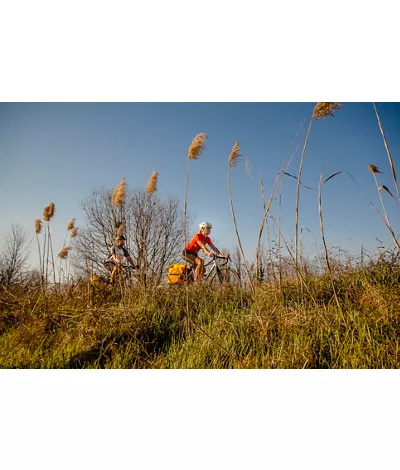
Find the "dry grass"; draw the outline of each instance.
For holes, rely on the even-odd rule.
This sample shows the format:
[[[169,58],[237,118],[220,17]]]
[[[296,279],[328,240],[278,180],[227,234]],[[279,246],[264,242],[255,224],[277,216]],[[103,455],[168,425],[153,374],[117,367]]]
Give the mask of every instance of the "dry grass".
[[[153,171],[149,179],[146,191],[148,193],[146,194],[151,194],[157,191],[158,172],[154,171]]]
[[[316,120],[321,119],[325,119],[334,116],[333,111],[339,110],[343,107],[340,103],[330,102],[318,102],[316,106],[314,108],[312,118]]]
[[[228,163],[229,167],[236,167],[238,164],[240,156],[239,152],[240,150],[240,146],[239,141],[236,141],[233,147],[230,155],[228,159]]]
[[[35,290],[0,291],[0,300],[3,310],[0,319],[0,368],[194,368],[199,369],[218,368],[282,368],[286,369],[307,368],[400,368],[400,334],[399,330],[400,308],[400,268],[376,266],[370,269],[344,273],[339,279],[338,295],[344,305],[345,319],[332,301],[333,293],[328,277],[314,278],[308,281],[311,294],[319,300],[316,306],[308,294],[298,299],[299,286],[296,281],[284,282],[282,293],[269,283],[257,287],[254,296],[232,292],[195,289],[190,293],[189,302],[194,328],[188,330],[185,312],[185,288],[163,289],[149,297],[137,289],[127,297],[106,285],[107,295],[99,288],[55,292],[45,297]]]
[[[73,218],[73,220],[72,218],[68,224],[67,229],[67,231],[72,231],[75,227],[75,218]]]
[[[65,247],[59,252],[58,257],[62,259],[66,259],[67,258],[69,253],[72,247],[68,246],[66,247]]]
[[[36,219],[35,222],[35,232],[36,234],[40,234],[42,230],[42,224],[41,219]]]
[[[55,213],[55,206],[53,202],[52,202],[47,206],[45,207],[43,213],[43,217],[44,221],[49,221],[54,217]]]
[[[71,238],[75,238],[78,234],[78,228],[76,227],[74,227],[71,232]]]
[[[199,159],[202,153],[204,152],[205,148],[205,141],[208,137],[205,133],[200,133],[196,135],[196,136],[193,140],[188,150],[188,159],[190,160],[194,160]]]
[[[381,172],[378,167],[373,164],[369,164],[368,168],[371,173],[376,174],[381,174]]]
[[[120,182],[115,189],[113,193],[112,200],[113,204],[116,206],[123,206],[125,202],[126,197],[126,193],[127,191],[125,177],[123,177]]]

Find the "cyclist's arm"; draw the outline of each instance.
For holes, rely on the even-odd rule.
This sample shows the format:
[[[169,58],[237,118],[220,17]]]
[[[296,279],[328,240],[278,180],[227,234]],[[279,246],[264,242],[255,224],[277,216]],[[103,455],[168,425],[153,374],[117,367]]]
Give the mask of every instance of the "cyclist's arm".
[[[206,255],[210,256],[211,258],[213,255],[206,247],[201,241],[197,241],[198,245],[202,248]]]
[[[209,245],[217,254],[219,256],[227,258],[227,256],[222,254],[218,248],[210,242]]]

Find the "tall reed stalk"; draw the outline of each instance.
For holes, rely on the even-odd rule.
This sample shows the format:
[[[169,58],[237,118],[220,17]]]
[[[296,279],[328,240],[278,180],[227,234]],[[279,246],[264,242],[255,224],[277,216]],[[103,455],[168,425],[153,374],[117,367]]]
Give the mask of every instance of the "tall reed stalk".
[[[388,144],[383,128],[381,122],[379,115],[376,108],[375,103],[373,103],[373,105],[378,122],[379,127],[384,143],[387,153],[394,183],[396,188],[398,201],[399,199],[400,201],[400,195],[395,168],[394,164]]]
[[[195,137],[189,147],[188,152],[187,168],[186,177],[185,193],[184,204],[184,244],[186,247],[187,241],[187,199],[189,182],[190,162],[192,160],[198,160],[204,151],[205,149],[205,142],[208,137],[205,133],[198,133]]]
[[[335,299],[338,307],[343,317],[343,311],[337,295],[334,279],[333,271],[330,264],[328,251],[325,236],[323,223],[322,204],[322,188],[325,183],[342,172],[337,172],[330,176],[322,183],[322,172],[320,175],[320,180],[318,190],[318,205],[320,226],[320,230],[324,248],[324,254],[327,268],[329,272],[332,287]]]
[[[192,141],[188,149],[187,164],[187,169],[185,189],[184,208],[184,249],[186,248],[187,242],[187,200],[189,181],[190,161],[194,160],[198,160],[203,153],[205,149],[205,142],[208,137],[205,133],[198,133]],[[189,287],[187,282],[186,285],[186,322],[187,332],[190,333],[192,325],[197,326],[191,316],[189,306]]]
[[[231,191],[231,183],[230,172],[231,168],[236,167],[238,164],[240,156],[239,152],[240,150],[240,146],[239,141],[236,141],[229,156],[228,161],[228,192],[233,222],[237,238],[238,244],[243,261],[244,266],[247,274],[250,286],[254,293],[254,286],[251,275],[245,256],[239,234],[235,215],[232,196]]]
[[[46,222],[44,238],[43,263],[43,268],[45,283],[46,287],[48,282],[49,266],[49,258],[51,253],[52,260],[54,283],[55,285],[55,273],[54,258],[51,239],[50,226],[50,220],[54,217],[55,213],[55,206],[52,201],[49,205],[44,208],[43,215],[43,220]]]
[[[157,187],[159,172],[153,171],[148,181],[148,184],[146,189],[146,193],[148,213],[145,214],[144,245],[144,267],[142,277],[142,283],[145,289],[147,286],[147,281],[148,259],[147,261],[148,255],[147,231],[148,225],[148,220],[150,216],[150,210],[151,198],[153,194],[157,191]]]
[[[279,211],[281,211],[282,193],[282,187],[283,175],[288,174],[287,171],[297,151],[301,141],[299,140],[288,161],[286,157],[284,159],[275,180],[268,203],[265,200],[263,183],[261,173],[260,176],[260,182],[261,192],[264,210],[263,220],[262,220],[259,231],[257,245],[257,253],[260,251],[261,239],[264,227],[268,219],[268,214],[275,199],[279,199]],[[293,140],[289,149],[290,152],[298,137],[303,127],[305,120],[305,118],[301,123]],[[280,240],[279,238],[278,252],[280,279],[279,284],[281,287],[281,271]],[[279,197],[275,197],[276,188],[279,184],[280,189],[280,193]],[[281,222],[281,212],[279,212],[279,225]],[[256,271],[258,264],[258,258],[256,258]]]
[[[43,270],[41,252],[39,239],[38,235],[41,233],[42,229],[42,223],[41,219],[36,219],[35,222],[35,232],[37,241],[39,258],[39,265],[41,280],[41,284],[43,288],[44,282],[44,274]]]
[[[75,225],[75,218],[70,220],[67,226],[62,249],[58,254],[58,258],[60,258],[59,281],[61,284],[62,268],[62,262],[64,259],[65,263],[64,279],[68,281],[68,274],[69,276],[68,267],[68,256],[70,249],[71,251],[71,246],[66,246],[66,242],[68,234],[70,235],[70,240],[76,237],[78,233],[78,229]]]
[[[388,223],[386,219],[368,197],[358,183],[354,176],[347,172],[346,173],[353,181],[365,199],[382,220],[389,232],[398,250],[400,251],[400,244],[390,224],[391,223]],[[374,166],[376,165],[372,165],[373,169],[378,169]],[[369,165],[370,172],[371,171],[371,165]]]
[[[372,174],[376,185],[384,216],[384,222],[390,233],[398,249],[400,250],[400,245],[398,240],[394,233],[391,223],[389,219],[383,199],[381,194],[383,189],[394,198],[392,192],[384,185],[380,186],[377,179],[376,175],[381,173],[379,169],[374,165],[370,164],[368,168]],[[383,219],[382,215],[378,212],[381,215],[382,221]]]
[[[306,136],[301,157],[299,169],[297,178],[296,197],[295,220],[295,258],[297,265],[299,262],[299,235],[298,237],[299,229],[299,212],[300,192],[301,178],[303,167],[305,154],[313,121],[316,120],[328,118],[334,116],[333,111],[343,108],[341,104],[333,102],[318,102],[314,108]]]

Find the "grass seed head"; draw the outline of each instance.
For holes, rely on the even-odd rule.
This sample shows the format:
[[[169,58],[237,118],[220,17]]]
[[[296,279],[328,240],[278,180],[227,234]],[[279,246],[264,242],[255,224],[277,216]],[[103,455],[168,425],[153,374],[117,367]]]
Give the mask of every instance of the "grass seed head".
[[[124,229],[124,224],[121,223],[118,227],[117,232],[116,230],[116,235],[117,237],[123,235]]]
[[[230,155],[228,160],[229,166],[230,167],[236,167],[238,163],[240,155],[239,153],[240,149],[240,146],[239,141],[236,141],[233,147]]]
[[[54,217],[55,211],[55,206],[53,202],[52,201],[49,205],[44,208],[43,214],[43,218],[45,221],[49,221]]]
[[[68,246],[64,248],[59,252],[58,257],[62,259],[66,259],[68,256],[69,252],[71,248],[71,247]]]
[[[335,115],[332,112],[342,108],[343,107],[340,103],[332,102],[318,102],[316,106],[314,108],[312,118],[315,119],[321,119],[328,118]]]
[[[78,228],[76,227],[74,227],[71,232],[71,238],[75,238],[78,234]]]
[[[73,220],[72,218],[68,224],[67,229],[67,231],[73,230],[75,226],[75,218],[73,218]]]
[[[112,201],[115,206],[121,206],[124,204],[126,196],[126,185],[125,178],[123,177],[120,182],[115,189],[113,194]]]
[[[35,222],[35,230],[36,234],[40,234],[42,229],[42,224],[41,219],[36,219]]]
[[[197,159],[200,157],[203,152],[205,148],[205,141],[208,137],[205,133],[201,133],[196,135],[196,136],[193,140],[188,150],[188,159],[193,160],[193,159]]]
[[[381,174],[381,172],[378,167],[373,164],[369,164],[368,168],[371,173],[376,173]]]
[[[149,194],[151,194],[157,191],[157,187],[158,173],[155,171],[153,171],[149,179],[147,188],[146,192]]]

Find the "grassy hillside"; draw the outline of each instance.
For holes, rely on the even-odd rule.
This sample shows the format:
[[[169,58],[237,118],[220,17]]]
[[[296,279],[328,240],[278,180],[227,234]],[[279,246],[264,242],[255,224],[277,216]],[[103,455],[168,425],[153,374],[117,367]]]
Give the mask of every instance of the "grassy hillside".
[[[32,287],[0,287],[0,368],[399,368],[400,361],[400,266],[378,265],[371,268],[342,273],[335,281],[340,308],[336,302],[329,277],[311,277],[306,279],[306,285],[288,280],[281,289],[269,284],[257,286],[255,292],[226,289],[211,290],[206,286],[174,286],[146,292],[141,288],[131,291],[84,285],[74,289],[66,288],[44,294],[40,289]]]

